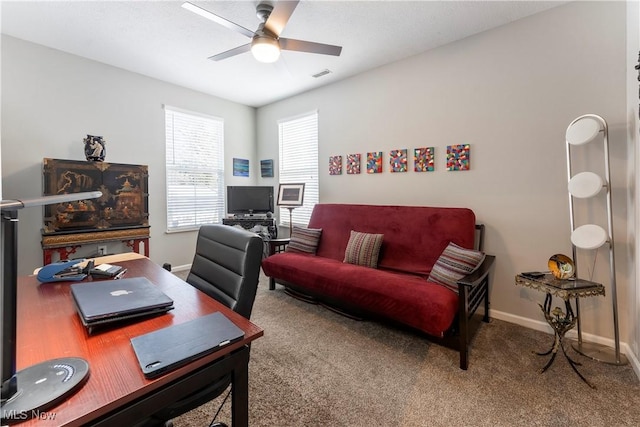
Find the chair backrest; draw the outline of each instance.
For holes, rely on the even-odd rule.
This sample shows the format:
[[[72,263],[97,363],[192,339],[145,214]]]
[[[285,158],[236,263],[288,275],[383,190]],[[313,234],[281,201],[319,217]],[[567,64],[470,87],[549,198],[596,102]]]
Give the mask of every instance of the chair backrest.
[[[243,229],[224,225],[207,225],[201,227],[198,234],[195,254],[191,268],[186,281],[192,285],[248,319],[249,320],[256,294],[263,251],[263,240],[256,234]]]

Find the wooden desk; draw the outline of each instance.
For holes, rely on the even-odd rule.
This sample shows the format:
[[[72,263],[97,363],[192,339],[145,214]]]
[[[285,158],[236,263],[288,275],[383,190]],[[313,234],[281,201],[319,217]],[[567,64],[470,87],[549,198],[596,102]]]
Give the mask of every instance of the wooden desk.
[[[248,422],[248,379],[249,343],[263,335],[263,330],[238,314],[204,294],[146,258],[117,262],[128,269],[126,277],[144,276],[160,287],[174,302],[175,309],[166,314],[89,336],[80,321],[72,302],[68,282],[39,284],[35,276],[20,277],[18,283],[17,370],[46,360],[62,357],[81,357],[88,361],[90,368],[90,378],[80,390],[58,406],[48,409],[41,420],[34,419],[18,424],[22,427],[41,426],[83,426],[87,425],[124,426],[133,425],[136,419],[148,416],[167,404],[176,401],[209,382],[218,375],[233,372],[232,412],[233,426],[246,426]],[[153,380],[145,379],[130,343],[131,338],[165,327],[184,322],[217,311],[222,312],[246,333],[243,340]]]

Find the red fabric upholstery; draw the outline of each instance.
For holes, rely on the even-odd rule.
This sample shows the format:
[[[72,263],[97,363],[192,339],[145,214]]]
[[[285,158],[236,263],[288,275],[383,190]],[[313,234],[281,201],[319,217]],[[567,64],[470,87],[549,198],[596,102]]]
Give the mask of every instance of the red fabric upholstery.
[[[435,336],[441,336],[451,326],[457,311],[458,298],[455,293],[442,286],[428,282],[423,278],[344,263],[333,259],[298,253],[279,253],[263,260],[263,269],[268,276],[282,279],[331,298],[342,300],[366,310],[421,330]]]
[[[378,269],[390,269],[428,277],[432,267],[451,240],[461,247],[473,249],[475,234],[475,214],[468,208],[452,208],[334,204],[317,204],[314,209],[309,224],[309,228],[322,228],[323,230],[317,252],[317,256],[343,261],[351,230],[363,232],[384,234],[378,265]]]
[[[263,260],[262,267],[267,276],[282,280],[334,300],[346,302],[351,305],[413,327],[435,336],[442,336],[450,327],[455,318],[458,307],[458,298],[456,294],[442,286],[427,281],[431,268],[450,241],[466,248],[473,248],[475,233],[475,215],[471,210],[462,208],[448,208],[329,204],[320,204],[315,207],[308,227],[323,229],[316,255],[293,253],[284,253],[273,255]],[[351,230],[385,234],[377,269],[342,263]]]

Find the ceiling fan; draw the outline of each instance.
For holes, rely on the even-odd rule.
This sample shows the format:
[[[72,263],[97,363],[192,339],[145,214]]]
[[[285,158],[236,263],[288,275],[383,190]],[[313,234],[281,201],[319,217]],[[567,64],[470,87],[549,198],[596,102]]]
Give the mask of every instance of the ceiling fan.
[[[341,53],[343,47],[307,41],[280,37],[281,33],[296,7],[299,1],[278,1],[274,5],[264,2],[259,3],[256,8],[256,13],[261,22],[256,31],[252,31],[189,2],[183,2],[182,7],[188,10],[251,38],[251,42],[246,44],[212,56],[208,59],[219,61],[245,52],[250,51],[258,61],[268,63],[275,62],[279,58],[281,50],[287,50],[337,56]]]

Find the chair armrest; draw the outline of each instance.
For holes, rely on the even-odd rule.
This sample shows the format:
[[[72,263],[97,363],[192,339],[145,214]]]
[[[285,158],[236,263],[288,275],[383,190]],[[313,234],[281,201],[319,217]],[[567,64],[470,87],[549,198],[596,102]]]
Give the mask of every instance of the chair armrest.
[[[493,265],[495,260],[495,256],[490,255],[486,255],[484,260],[482,264],[472,273],[464,277],[457,281],[458,286],[465,286],[473,288],[480,283],[485,280],[489,273]]]

